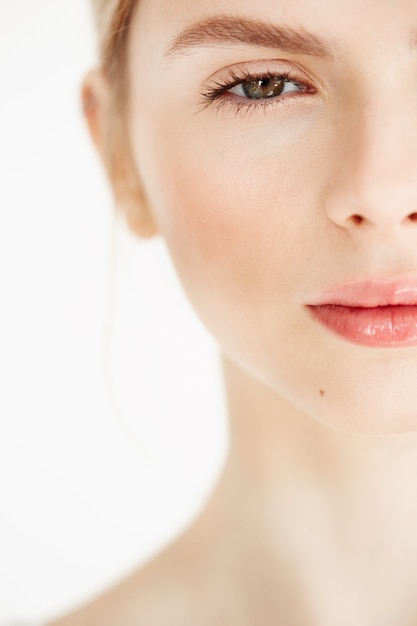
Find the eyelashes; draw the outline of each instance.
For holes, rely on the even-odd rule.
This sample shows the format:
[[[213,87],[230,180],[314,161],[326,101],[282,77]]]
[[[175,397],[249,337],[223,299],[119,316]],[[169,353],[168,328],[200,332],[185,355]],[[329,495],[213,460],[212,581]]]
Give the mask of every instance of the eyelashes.
[[[215,104],[218,111],[226,106],[231,108],[235,113],[252,111],[258,109],[264,110],[280,105],[286,104],[296,96],[316,93],[315,89],[309,84],[291,72],[276,72],[272,71],[254,72],[247,69],[238,70],[233,69],[224,78],[217,80],[212,84],[204,87],[201,92],[202,98],[201,104],[203,109]]]

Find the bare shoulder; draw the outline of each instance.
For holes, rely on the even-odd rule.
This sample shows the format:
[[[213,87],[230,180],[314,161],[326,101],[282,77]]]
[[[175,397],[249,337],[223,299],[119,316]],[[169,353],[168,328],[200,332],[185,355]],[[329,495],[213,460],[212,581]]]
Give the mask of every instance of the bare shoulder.
[[[281,624],[281,619],[274,619],[281,614],[282,606],[271,606],[271,599],[276,597],[275,590],[271,590],[272,577],[267,575],[264,567],[257,563],[256,552],[236,528],[233,533],[219,531],[219,525],[207,524],[204,516],[159,555],[119,584],[82,609],[47,626],[151,626],[212,626],[217,623],[229,626],[245,626],[268,623]]]
[[[172,548],[169,548],[121,582],[85,606],[74,612],[47,625],[50,626],[120,626],[120,624],[133,625],[161,626],[165,624],[171,624],[176,626],[177,621],[172,621],[181,611],[184,602],[183,575],[180,568],[171,558]],[[169,615],[171,619],[167,621]]]
[[[155,558],[112,589],[81,609],[63,618],[48,624],[48,626],[117,626],[123,624],[127,626],[211,626],[220,618],[219,612],[224,613],[231,599],[229,590],[218,579],[216,559],[211,560],[206,551],[201,549],[193,535],[187,535],[172,544]],[[234,626],[234,621],[228,618],[224,623]]]

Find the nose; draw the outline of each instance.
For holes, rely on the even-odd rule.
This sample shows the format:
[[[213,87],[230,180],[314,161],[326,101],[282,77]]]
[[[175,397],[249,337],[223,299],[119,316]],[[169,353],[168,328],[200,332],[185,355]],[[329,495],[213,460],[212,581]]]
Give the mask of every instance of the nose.
[[[365,107],[346,123],[341,122],[344,130],[338,137],[331,182],[326,201],[326,209],[329,219],[337,225],[353,233],[364,232],[382,233],[386,234],[395,230],[413,227],[417,230],[417,106],[412,107],[400,97],[389,100],[380,97],[376,102]]]

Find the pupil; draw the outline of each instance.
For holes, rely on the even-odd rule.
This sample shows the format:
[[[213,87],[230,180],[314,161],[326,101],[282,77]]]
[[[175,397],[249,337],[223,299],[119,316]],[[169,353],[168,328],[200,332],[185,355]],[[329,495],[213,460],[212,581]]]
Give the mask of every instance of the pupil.
[[[247,97],[253,99],[260,99],[280,96],[285,86],[285,80],[276,78],[266,78],[254,81],[249,81],[243,84],[243,89]]]

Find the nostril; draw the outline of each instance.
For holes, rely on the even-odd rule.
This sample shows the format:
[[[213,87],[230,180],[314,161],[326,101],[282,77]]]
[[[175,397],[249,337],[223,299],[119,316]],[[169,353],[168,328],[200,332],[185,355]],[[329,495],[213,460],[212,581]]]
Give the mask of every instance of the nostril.
[[[408,217],[408,219],[412,222],[417,222],[417,212],[415,212],[411,213]]]
[[[355,214],[351,216],[351,218],[352,222],[357,225],[361,224],[364,220],[364,219],[361,215],[357,214]]]

